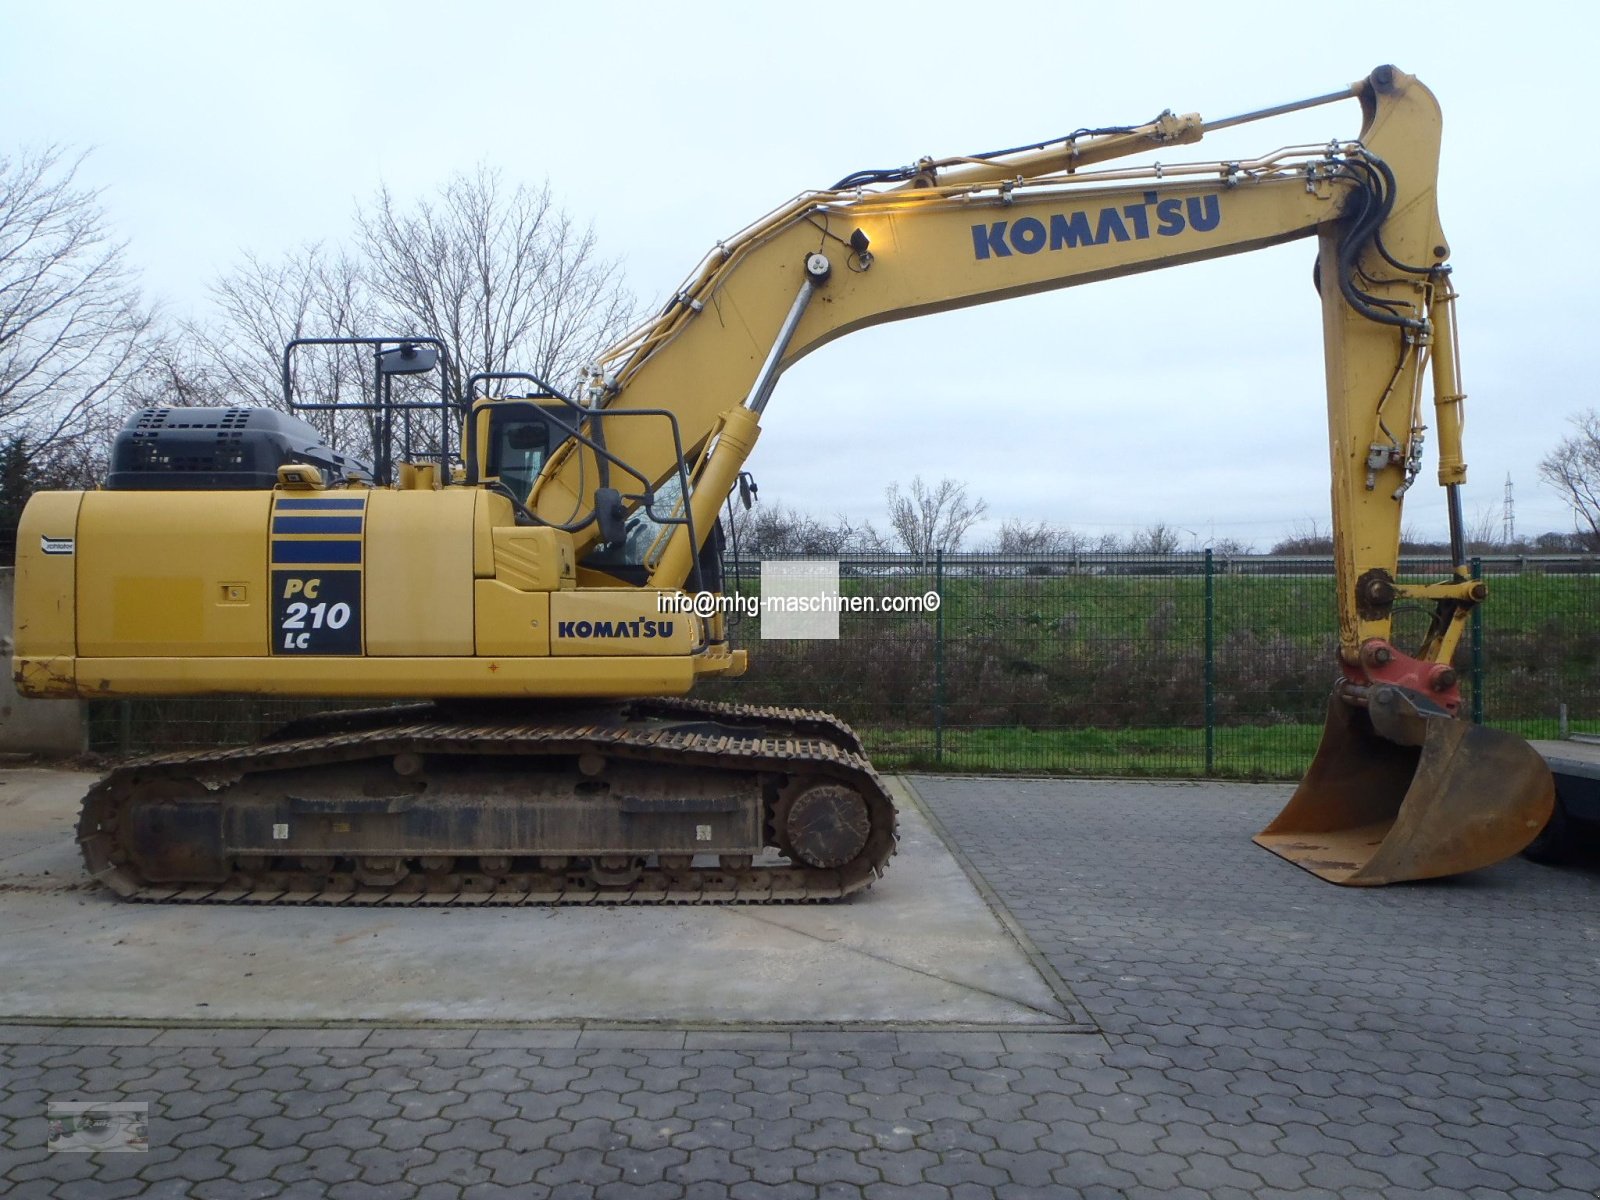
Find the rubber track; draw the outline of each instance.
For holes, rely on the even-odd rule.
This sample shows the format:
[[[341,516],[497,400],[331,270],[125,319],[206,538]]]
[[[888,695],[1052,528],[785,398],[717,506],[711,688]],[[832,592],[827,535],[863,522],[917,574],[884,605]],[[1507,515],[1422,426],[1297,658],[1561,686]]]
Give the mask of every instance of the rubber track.
[[[866,753],[859,736],[851,726],[833,714],[817,710],[727,704],[680,697],[663,697],[632,700],[627,707],[635,714],[667,717],[702,718],[722,724],[761,726],[784,725],[797,732],[831,742],[865,759]]]
[[[613,711],[639,717],[717,723],[736,732],[713,734],[626,722],[591,724],[501,720],[458,721],[445,706],[418,705],[327,714],[291,723],[272,738],[249,746],[180,753],[139,760],[113,770],[85,796],[78,837],[90,873],[126,899],[149,902],[380,906],[671,903],[788,903],[839,899],[870,886],[896,851],[898,814],[851,727],[829,714],[806,710],[727,705],[670,697],[627,702]],[[373,888],[348,875],[269,870],[252,879],[184,887],[140,881],[116,848],[113,815],[132,789],[160,779],[219,787],[252,772],[383,758],[402,753],[577,755],[587,752],[657,764],[667,772],[675,764],[835,780],[853,787],[868,803],[872,832],[861,855],[843,868],[825,869],[782,863],[732,871],[710,866],[670,872],[653,865],[628,887],[601,887],[581,872],[512,874],[493,880],[477,874],[412,875],[392,888]]]

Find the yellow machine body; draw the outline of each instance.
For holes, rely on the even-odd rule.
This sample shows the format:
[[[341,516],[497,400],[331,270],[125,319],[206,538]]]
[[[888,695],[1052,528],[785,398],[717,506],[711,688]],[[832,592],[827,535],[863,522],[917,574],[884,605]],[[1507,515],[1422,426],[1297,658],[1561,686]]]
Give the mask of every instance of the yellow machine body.
[[[244,691],[289,696],[584,697],[686,693],[698,674],[738,672],[744,659],[711,642],[711,623],[669,605],[674,592],[614,586],[579,589],[571,535],[548,527],[516,527],[507,499],[480,489],[400,490],[363,488],[323,490],[44,493],[32,499],[19,532],[20,613],[16,631],[16,670],[28,693],[45,697],[222,694]]]

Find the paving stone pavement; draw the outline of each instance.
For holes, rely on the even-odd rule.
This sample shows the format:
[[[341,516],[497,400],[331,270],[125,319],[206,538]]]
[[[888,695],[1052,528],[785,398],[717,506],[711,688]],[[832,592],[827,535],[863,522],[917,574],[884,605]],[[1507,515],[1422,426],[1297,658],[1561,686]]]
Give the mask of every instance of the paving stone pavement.
[[[29,1025],[0,1028],[0,1194],[18,1197],[360,1198],[565,1197],[976,1200],[981,1197],[1596,1196],[1600,1185],[1600,874],[1510,862],[1459,881],[1374,890],[1337,890],[1249,845],[1248,836],[1278,807],[1285,789],[1251,786],[916,779],[918,794],[1102,1033],[557,1029],[102,1029]],[[49,1155],[43,1148],[45,1099],[149,1101],[148,1154]]]

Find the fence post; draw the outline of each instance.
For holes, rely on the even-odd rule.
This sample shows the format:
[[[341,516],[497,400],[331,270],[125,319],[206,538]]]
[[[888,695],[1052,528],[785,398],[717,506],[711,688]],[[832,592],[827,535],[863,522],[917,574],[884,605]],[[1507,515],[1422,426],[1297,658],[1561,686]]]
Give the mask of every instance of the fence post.
[[[1212,549],[1208,548],[1204,551],[1204,771],[1207,776],[1213,775],[1215,768],[1215,681],[1214,558]]]
[[[1472,693],[1471,716],[1474,724],[1481,725],[1484,719],[1483,671],[1482,620],[1482,605],[1475,605],[1469,615],[1471,658],[1470,672]],[[1475,556],[1470,560],[1471,577],[1474,581],[1481,579],[1482,571],[1481,558]]]
[[[935,703],[934,707],[935,737],[935,765],[942,765],[945,704],[944,631],[943,556],[942,549],[936,551],[934,587],[939,599],[939,605],[935,615]]]

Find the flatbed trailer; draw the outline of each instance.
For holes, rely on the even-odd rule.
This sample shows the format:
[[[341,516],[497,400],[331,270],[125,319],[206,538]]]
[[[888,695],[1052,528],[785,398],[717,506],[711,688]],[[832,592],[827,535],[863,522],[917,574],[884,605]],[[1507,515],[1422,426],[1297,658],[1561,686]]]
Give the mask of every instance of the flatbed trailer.
[[[1582,856],[1600,856],[1600,735],[1575,735],[1568,739],[1531,742],[1532,746],[1546,761],[1555,779],[1557,804],[1545,829],[1522,853],[1536,862],[1560,863]]]

